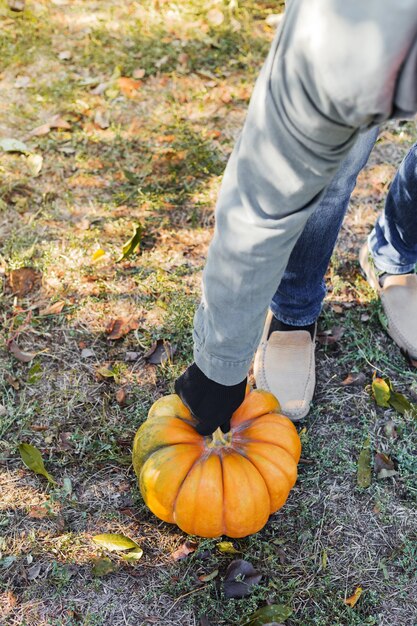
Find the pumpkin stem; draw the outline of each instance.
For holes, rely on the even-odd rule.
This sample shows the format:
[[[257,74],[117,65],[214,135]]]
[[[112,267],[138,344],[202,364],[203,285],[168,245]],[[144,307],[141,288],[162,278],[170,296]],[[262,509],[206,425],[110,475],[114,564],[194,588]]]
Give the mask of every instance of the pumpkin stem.
[[[220,427],[219,427],[213,432],[212,437],[212,444],[216,446],[222,446],[227,445],[229,441],[228,440],[227,435],[222,431]]]

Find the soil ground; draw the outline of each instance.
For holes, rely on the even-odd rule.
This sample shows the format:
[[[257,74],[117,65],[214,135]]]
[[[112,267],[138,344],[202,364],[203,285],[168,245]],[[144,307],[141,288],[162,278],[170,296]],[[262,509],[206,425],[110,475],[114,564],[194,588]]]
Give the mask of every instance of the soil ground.
[[[244,118],[251,90],[273,34],[270,17],[283,3],[249,0],[242,2],[145,0],[116,3],[105,0],[27,0],[23,12],[11,11],[6,0],[0,0],[1,39],[0,44],[0,137],[23,141],[28,151],[1,154],[0,247],[0,439],[1,494],[0,511],[0,622],[6,626],[238,625],[266,603],[280,603],[292,609],[287,626],[417,626],[416,533],[416,421],[414,415],[376,406],[368,391],[374,374],[389,377],[395,388],[412,401],[417,399],[416,373],[383,331],[379,301],[358,272],[357,251],[382,207],[393,174],[417,136],[415,122],[397,122],[384,127],[367,167],[361,174],[327,276],[328,294],[320,320],[320,331],[332,339],[317,346],[318,383],[313,409],[300,427],[303,445],[299,479],[288,501],[259,534],[233,543],[235,547],[264,577],[246,599],[225,599],[223,588],[224,571],[236,555],[219,552],[217,541],[194,538],[198,549],[182,560],[174,561],[171,554],[189,538],[175,528],[159,521],[144,507],[130,462],[132,438],[154,400],[173,389],[173,381],[191,359],[192,316],[199,298],[201,272],[213,226],[213,210],[222,172]],[[367,439],[373,456],[382,452],[392,459],[396,473],[382,479],[375,470],[369,488],[357,486],[357,459]],[[91,537],[103,532],[128,535],[143,547],[143,558],[133,565],[95,545]],[[24,467],[16,447],[23,441],[38,447],[57,486]],[[140,225],[140,251],[118,262],[124,245]],[[155,344],[166,346],[171,358],[153,365],[145,355]],[[108,556],[113,571],[101,578],[94,574],[94,557]],[[364,591],[354,609],[343,603],[359,585]],[[115,319],[133,329],[115,340]],[[348,373],[361,374],[357,385],[342,385]],[[218,571],[212,580],[201,581],[199,577]],[[12,338],[19,349],[9,350]]]

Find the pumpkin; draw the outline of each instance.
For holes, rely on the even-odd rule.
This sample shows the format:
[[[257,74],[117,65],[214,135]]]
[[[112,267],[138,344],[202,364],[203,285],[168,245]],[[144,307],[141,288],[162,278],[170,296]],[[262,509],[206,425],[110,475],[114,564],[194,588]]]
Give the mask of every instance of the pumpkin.
[[[247,395],[232,417],[230,431],[225,434],[219,429],[210,436],[201,436],[195,429],[195,420],[177,395],[173,394],[160,398],[151,408],[147,419],[136,432],[133,449],[133,463],[143,498],[147,506],[158,518],[177,525],[188,534],[210,537],[225,535],[234,538],[243,537],[257,532],[265,525],[270,515],[283,506],[297,478],[297,465],[301,451],[301,444],[296,428],[288,418],[278,413],[279,403],[271,393],[255,389]]]

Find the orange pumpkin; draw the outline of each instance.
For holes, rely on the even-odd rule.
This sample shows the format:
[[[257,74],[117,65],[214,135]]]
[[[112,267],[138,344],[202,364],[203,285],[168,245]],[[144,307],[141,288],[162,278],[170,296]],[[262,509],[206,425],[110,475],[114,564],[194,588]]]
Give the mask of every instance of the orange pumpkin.
[[[282,507],[297,478],[297,465],[301,451],[301,444],[296,428],[288,418],[277,413],[280,404],[271,393],[256,389],[248,394],[231,419],[231,430],[224,435],[219,428],[212,436],[201,436],[195,429],[195,420],[177,395],[168,395],[158,400],[151,408],[147,419],[136,432],[133,449],[133,463],[144,501],[155,515],[166,522],[175,523],[187,533],[204,537],[217,537],[224,534],[230,537],[243,537],[259,531],[266,523],[270,514]]]

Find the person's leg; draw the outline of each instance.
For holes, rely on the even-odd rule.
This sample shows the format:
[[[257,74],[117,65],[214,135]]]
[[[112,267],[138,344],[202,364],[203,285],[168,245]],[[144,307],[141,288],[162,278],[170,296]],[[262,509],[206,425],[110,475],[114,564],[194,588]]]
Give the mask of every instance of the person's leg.
[[[404,159],[392,183],[387,196],[384,211],[379,217],[374,228],[369,237],[368,241],[369,249],[378,271],[396,275],[410,273],[414,271],[417,260],[417,142],[410,150]]]
[[[415,144],[403,161],[392,183],[387,197],[383,214],[379,217],[367,243],[362,247],[359,257],[360,263],[369,283],[378,291],[387,321],[386,329],[394,341],[411,360],[417,361],[417,278],[415,271],[417,260],[417,144]]]
[[[376,128],[360,134],[355,144],[341,165],[314,212],[310,217],[292,252],[283,277],[272,300],[271,307],[274,317],[288,325],[297,327],[311,325],[316,321],[320,313],[326,290],[324,278],[349,202],[350,196],[354,188],[358,174],[366,163],[377,137],[378,129]]]
[[[324,277],[359,171],[364,167],[377,137],[378,128],[361,133],[336,173],[307,222],[291,253],[285,272],[271,303],[262,338],[255,356],[254,373],[257,386],[270,391],[279,399],[282,412],[295,421],[305,416],[309,411],[315,388],[315,363],[314,346],[315,323],[320,313],[326,291]]]

